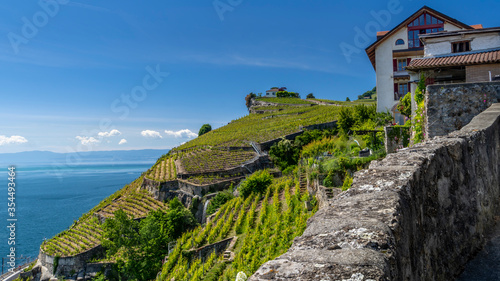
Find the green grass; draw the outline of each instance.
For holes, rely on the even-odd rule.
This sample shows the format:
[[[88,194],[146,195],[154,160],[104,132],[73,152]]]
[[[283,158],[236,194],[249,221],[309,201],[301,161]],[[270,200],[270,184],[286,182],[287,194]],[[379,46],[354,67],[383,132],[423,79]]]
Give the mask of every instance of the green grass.
[[[309,107],[289,107],[288,109],[277,112],[273,112],[261,114],[251,114],[233,121],[227,125],[209,132],[174,149],[174,151],[198,147],[215,146],[225,147],[230,146],[240,146],[248,147],[250,140],[259,143],[270,140],[299,131],[299,126],[304,126],[334,121],[337,117],[338,108],[329,106],[313,106]]]
[[[249,276],[255,272],[262,264],[286,252],[291,245],[294,238],[302,234],[306,226],[306,221],[317,209],[317,205],[312,200],[313,210],[308,212],[303,203],[310,198],[306,190],[301,191],[298,181],[292,178],[281,178],[274,180],[273,184],[268,188],[264,196],[255,194],[251,195],[245,199],[238,197],[227,202],[216,213],[214,218],[207,225],[185,233],[177,240],[177,245],[162,268],[158,280],[207,280],[235,280],[236,275],[239,271],[243,271]],[[203,263],[196,257],[189,257],[188,251],[205,245],[213,243],[238,234],[238,240],[233,250],[236,258],[231,262],[225,261],[218,257],[210,257]]]
[[[263,101],[272,103],[283,104],[315,104],[309,101],[297,98],[257,98],[254,100],[259,101]]]

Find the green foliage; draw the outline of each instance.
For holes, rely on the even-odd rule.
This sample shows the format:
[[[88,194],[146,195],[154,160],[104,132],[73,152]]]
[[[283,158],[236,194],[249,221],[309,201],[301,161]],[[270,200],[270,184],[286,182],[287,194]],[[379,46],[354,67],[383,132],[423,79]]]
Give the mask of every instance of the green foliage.
[[[279,91],[275,93],[278,98],[300,98],[300,94],[299,93],[284,91]]]
[[[371,90],[367,91],[361,95],[358,96],[358,99],[363,99],[367,97],[371,99],[373,95],[376,95],[376,87],[375,87]]]
[[[185,208],[177,198],[175,198],[169,202],[169,208],[166,213],[160,210],[150,212],[147,217],[139,222],[135,220],[120,209],[114,213],[114,218],[108,218],[103,225],[104,232],[103,237],[102,244],[105,249],[108,258],[116,260],[115,270],[120,278],[143,280],[152,280],[161,266],[161,259],[168,250],[168,243],[179,237],[182,233],[196,225],[196,221],[191,212]]]
[[[60,255],[59,257],[58,255],[54,257],[53,264],[53,274],[55,274],[57,269],[60,257]]]
[[[412,120],[413,142],[414,144],[419,143],[424,140],[425,134],[424,130],[425,114],[425,106],[424,102],[425,86],[425,77],[423,73],[422,74],[415,93],[415,99],[417,107],[415,111],[415,115]]]
[[[399,112],[409,118],[411,117],[411,92],[408,92],[399,102],[397,107],[398,107]]]
[[[294,145],[292,141],[284,138],[272,146],[269,151],[269,155],[274,164],[278,166],[283,172],[288,166],[296,165],[298,160],[299,153],[300,151],[297,146]]]
[[[315,99],[315,97],[313,93],[309,93],[306,97],[306,99]]]
[[[298,107],[292,106],[288,106],[286,110],[282,110],[278,112],[271,112],[263,114],[251,114],[233,121],[227,125],[211,131],[211,132],[194,139],[174,149],[172,153],[185,149],[192,149],[210,146],[214,147],[221,146],[241,146],[250,147],[249,141],[253,141],[258,143],[266,141],[299,131],[299,126],[305,126],[333,121],[337,119],[337,112],[340,107],[320,106],[302,106]],[[261,98],[265,101],[275,102],[271,100],[286,100],[286,98]],[[309,104],[312,102],[294,98],[289,99]]]
[[[267,188],[273,181],[273,176],[269,174],[268,170],[261,170],[254,173],[244,180],[239,187],[240,195],[244,198],[248,197],[252,192],[260,193],[264,192]]]
[[[349,175],[350,174],[346,172],[346,173],[342,187],[342,191],[346,191],[347,190],[351,187],[353,180],[353,178]]]
[[[339,112],[337,124],[340,129],[340,133],[347,134],[355,123],[356,121],[353,115],[353,110],[349,107],[342,107]]]
[[[278,97],[274,98],[270,97],[266,97],[262,98],[258,98],[255,100],[259,101],[263,101],[271,103],[282,104],[292,104],[290,105],[299,104],[313,104],[312,102],[305,100],[303,100],[297,97]]]
[[[198,136],[200,136],[211,131],[212,129],[211,125],[209,124],[203,124],[199,131]]]
[[[256,93],[255,95],[252,91],[252,93],[249,93],[245,98],[247,108],[250,108],[251,104],[251,100],[254,98],[256,98]]]
[[[317,202],[305,190],[302,194],[297,179],[286,177],[277,179],[263,192],[264,196],[254,193],[243,201],[241,197],[232,199],[222,206],[204,228],[197,228],[184,234],[180,237],[176,246],[163,266],[157,280],[235,280],[239,272],[244,272],[247,277],[256,271],[258,267],[267,261],[273,259],[287,251],[296,236],[301,235],[305,228],[307,220],[317,209]],[[239,237],[233,249],[236,258],[231,262],[211,256],[202,261],[195,255],[184,255],[191,249],[224,239],[233,235],[232,228]],[[304,201],[309,201],[313,209],[309,212],[305,206]],[[200,274],[202,270],[206,272],[204,276]]]
[[[210,202],[207,208],[207,215],[211,215],[212,214],[219,208],[227,202],[234,198],[234,196],[231,192],[227,191],[222,191],[224,192],[218,192],[216,196],[210,200]]]
[[[350,102],[351,101],[349,97],[346,97],[346,102]]]

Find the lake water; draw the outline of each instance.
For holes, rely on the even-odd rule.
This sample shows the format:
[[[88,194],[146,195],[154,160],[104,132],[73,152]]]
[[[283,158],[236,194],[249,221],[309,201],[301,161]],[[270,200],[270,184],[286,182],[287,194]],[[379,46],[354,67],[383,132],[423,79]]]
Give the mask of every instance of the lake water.
[[[16,165],[16,192],[15,196],[16,210],[15,249],[16,257],[25,256],[37,257],[42,239],[51,237],[67,228],[84,213],[88,211],[102,200],[138,177],[155,163],[156,159],[164,153],[150,151],[141,156],[123,157],[109,161],[88,157],[81,159],[77,165],[70,165],[47,163],[10,163]],[[7,191],[8,179],[8,164],[1,163],[0,168],[0,182],[4,182],[3,194],[0,194],[0,225],[4,230],[0,231],[0,255],[5,258],[9,253],[8,239],[11,232],[7,229],[8,222],[8,213],[7,209],[8,197]]]

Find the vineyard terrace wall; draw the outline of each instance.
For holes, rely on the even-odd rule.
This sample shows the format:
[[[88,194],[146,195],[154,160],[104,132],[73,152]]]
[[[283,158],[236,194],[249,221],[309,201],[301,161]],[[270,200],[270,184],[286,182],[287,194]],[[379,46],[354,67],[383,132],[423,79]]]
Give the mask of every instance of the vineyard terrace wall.
[[[287,253],[262,265],[249,280],[340,280],[344,279],[363,280],[453,280],[461,271],[466,263],[484,244],[484,234],[495,224],[494,217],[499,215],[500,181],[500,104],[496,103],[476,117],[466,126],[460,130],[388,155],[385,159],[372,162],[369,168],[356,173],[351,188],[330,200],[329,204],[317,212],[308,222],[308,226],[301,237],[296,238]]]
[[[87,262],[92,259],[97,257],[101,257],[104,255],[104,251],[102,245],[97,245],[97,246],[85,252],[72,256],[66,257],[62,257],[58,258],[58,265],[56,271],[54,275],[57,276],[61,275],[66,276],[70,276],[74,272],[80,272],[82,269],[86,271]],[[52,273],[55,261],[55,257],[47,254],[40,249],[40,252],[38,258],[42,266],[44,266],[48,271]]]

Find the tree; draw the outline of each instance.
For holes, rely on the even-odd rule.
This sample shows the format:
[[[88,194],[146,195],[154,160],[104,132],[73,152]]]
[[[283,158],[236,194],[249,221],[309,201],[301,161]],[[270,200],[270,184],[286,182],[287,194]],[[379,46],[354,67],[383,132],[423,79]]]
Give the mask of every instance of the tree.
[[[346,97],[346,102],[350,102],[350,101],[349,97]]]
[[[269,155],[272,161],[279,167],[281,171],[285,170],[288,166],[296,165],[299,157],[300,148],[293,144],[290,140],[284,138],[272,146],[269,151]]]
[[[356,121],[353,115],[352,110],[350,107],[341,107],[341,108],[338,115],[338,119],[337,123],[340,129],[340,130],[343,134],[347,134],[355,123]]]
[[[162,259],[168,250],[168,243],[178,238],[187,230],[196,226],[197,222],[191,212],[183,206],[176,197],[169,202],[169,208],[167,212],[159,210],[150,212],[147,217],[139,223],[120,209],[114,213],[114,218],[108,218],[103,225],[104,234],[103,232],[102,244],[106,250],[106,254],[110,258],[114,256],[116,260],[115,269],[119,277],[115,279],[124,280],[152,280],[160,269]]]
[[[211,125],[209,124],[206,124],[202,125],[202,126],[199,131],[198,136],[200,136],[211,131],[212,129]]]
[[[269,174],[268,170],[259,170],[251,175],[246,179],[242,182],[239,188],[240,194],[245,198],[249,196],[253,192],[262,193],[271,185],[273,180],[273,176]]]
[[[315,99],[315,95],[314,97],[313,93],[309,93],[306,97],[306,99]]]
[[[250,108],[251,104],[251,100],[254,98],[256,98],[256,94],[252,92],[248,94],[245,98],[247,108]]]

